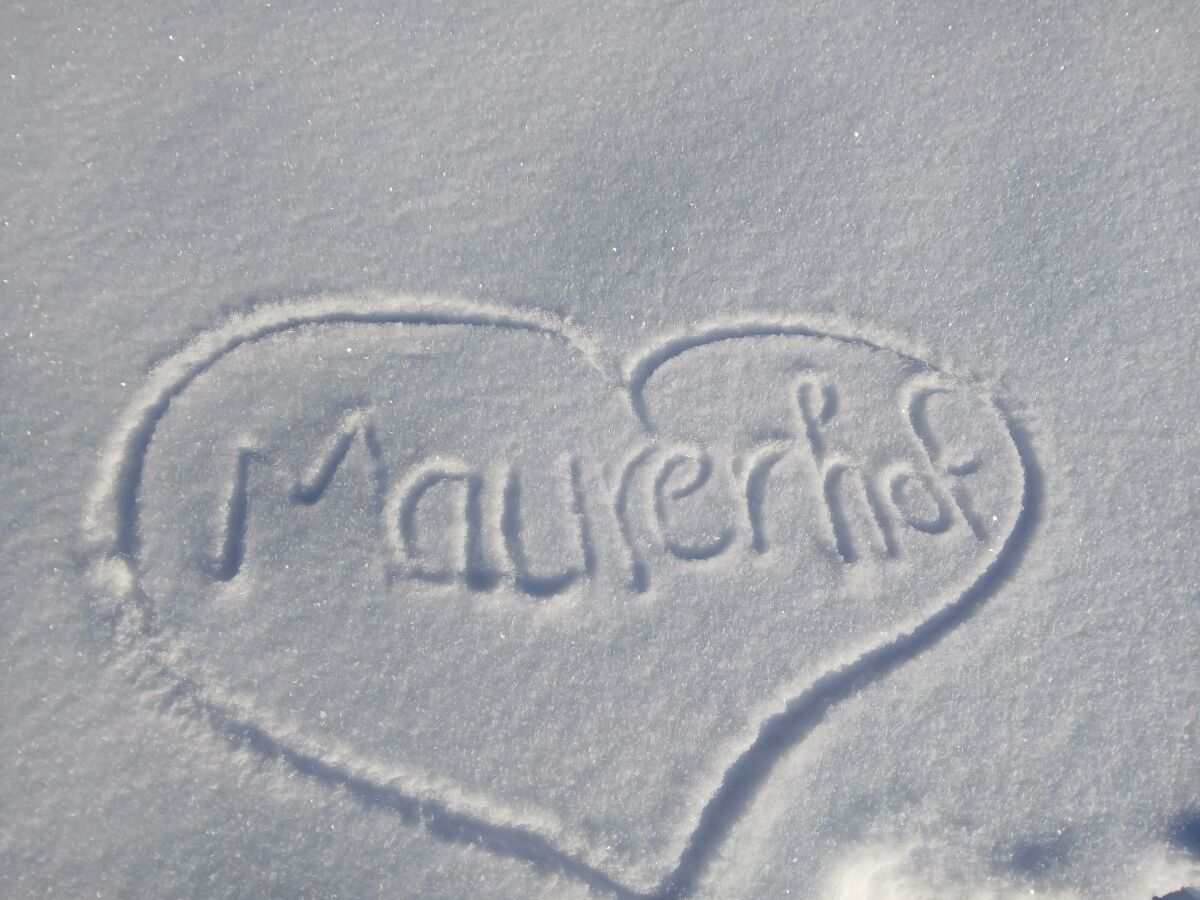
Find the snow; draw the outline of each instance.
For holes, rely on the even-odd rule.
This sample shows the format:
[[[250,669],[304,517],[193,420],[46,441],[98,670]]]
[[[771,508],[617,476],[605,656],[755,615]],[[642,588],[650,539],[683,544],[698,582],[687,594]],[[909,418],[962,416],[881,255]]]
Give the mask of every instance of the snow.
[[[193,8],[171,2],[139,8],[48,4],[0,11],[0,434],[3,547],[0,867],[12,896],[813,897],[1146,898],[1200,885],[1200,785],[1197,404],[1200,35],[1185,4],[658,4],[595,8]]]

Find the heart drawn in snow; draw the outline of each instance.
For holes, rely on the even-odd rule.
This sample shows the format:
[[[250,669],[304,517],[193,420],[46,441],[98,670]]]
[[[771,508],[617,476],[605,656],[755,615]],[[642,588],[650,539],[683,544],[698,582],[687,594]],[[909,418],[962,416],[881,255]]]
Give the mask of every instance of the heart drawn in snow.
[[[996,400],[976,386],[866,331],[773,317],[720,321],[663,339],[619,366],[577,328],[549,316],[461,302],[364,295],[276,305],[229,319],[156,367],[114,430],[85,519],[85,533],[120,642],[141,680],[222,732],[453,840],[470,841],[626,897],[685,895],[784,752],[795,749],[835,704],[925,650],[995,593],[1027,541],[1038,485],[1026,439]]]

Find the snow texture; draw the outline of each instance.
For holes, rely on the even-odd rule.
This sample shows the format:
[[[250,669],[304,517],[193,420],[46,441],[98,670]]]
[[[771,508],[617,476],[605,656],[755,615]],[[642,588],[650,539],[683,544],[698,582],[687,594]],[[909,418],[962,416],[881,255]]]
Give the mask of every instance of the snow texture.
[[[0,874],[11,897],[747,897],[1145,900],[1200,886],[1200,567],[1196,552],[1200,447],[1200,23],[1185,4],[681,3],[598,7],[271,5],[208,9],[170,3],[12,5],[0,11],[0,489],[6,588],[0,604]]]

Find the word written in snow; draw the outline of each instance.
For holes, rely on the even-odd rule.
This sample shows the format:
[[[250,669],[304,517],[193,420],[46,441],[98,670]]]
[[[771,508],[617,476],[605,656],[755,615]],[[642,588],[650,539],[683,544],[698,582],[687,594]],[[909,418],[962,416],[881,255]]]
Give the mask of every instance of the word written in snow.
[[[295,479],[289,501],[312,506],[322,499],[356,441],[362,442],[373,461],[378,509],[394,571],[402,576],[435,583],[458,583],[474,591],[491,590],[507,580],[517,591],[536,597],[556,596],[592,575],[605,564],[596,535],[605,527],[617,536],[622,558],[614,561],[637,592],[649,589],[653,559],[702,562],[730,553],[767,554],[771,547],[764,510],[768,496],[784,477],[801,480],[818,511],[819,534],[812,535],[830,558],[847,566],[866,558],[887,559],[899,556],[898,528],[935,537],[957,527],[967,527],[979,542],[989,536],[974,508],[966,480],[981,468],[980,458],[955,463],[938,458],[928,434],[916,434],[917,415],[903,415],[919,450],[915,459],[876,466],[873,470],[829,448],[826,433],[838,410],[837,391],[830,383],[804,382],[797,388],[794,438],[772,441],[744,453],[652,444],[632,448],[615,479],[606,463],[569,455],[532,474],[505,462],[475,467],[449,454],[434,454],[412,465],[392,481],[369,411],[349,414],[307,476]],[[239,448],[219,528],[218,548],[206,567],[214,579],[227,582],[240,574],[245,556],[253,463],[271,465],[271,454],[260,449]],[[535,559],[525,532],[532,521],[557,531],[551,559]],[[689,504],[702,504],[722,519],[690,536],[684,522]],[[540,490],[526,490],[535,473]]]

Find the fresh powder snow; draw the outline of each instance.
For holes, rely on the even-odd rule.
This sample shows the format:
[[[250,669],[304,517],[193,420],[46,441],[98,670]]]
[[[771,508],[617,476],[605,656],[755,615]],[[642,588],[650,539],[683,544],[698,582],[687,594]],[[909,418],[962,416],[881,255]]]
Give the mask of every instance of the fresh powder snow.
[[[604,6],[265,4],[212,8],[166,4],[16,3],[0,11],[0,344],[3,543],[0,894],[13,897],[694,898],[1181,900],[1200,890],[1200,475],[1200,21],[1187,4],[662,3]]]

